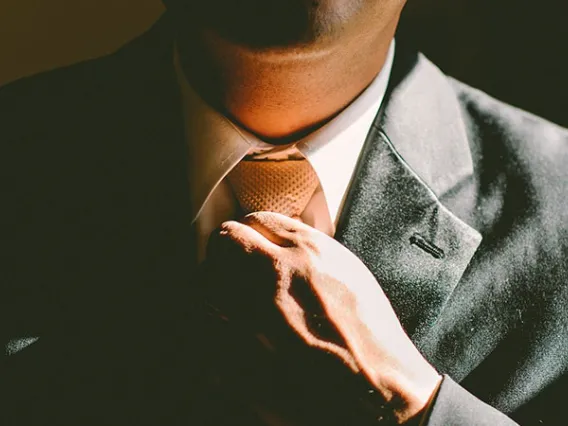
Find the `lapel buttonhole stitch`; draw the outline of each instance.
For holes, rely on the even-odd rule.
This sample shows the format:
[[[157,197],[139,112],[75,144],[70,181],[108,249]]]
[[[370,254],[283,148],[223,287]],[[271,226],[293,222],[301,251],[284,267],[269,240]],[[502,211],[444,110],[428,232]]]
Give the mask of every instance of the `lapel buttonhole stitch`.
[[[437,259],[445,259],[445,254],[443,250],[435,245],[431,242],[426,239],[418,233],[414,233],[410,238],[410,244],[418,247],[432,256]]]

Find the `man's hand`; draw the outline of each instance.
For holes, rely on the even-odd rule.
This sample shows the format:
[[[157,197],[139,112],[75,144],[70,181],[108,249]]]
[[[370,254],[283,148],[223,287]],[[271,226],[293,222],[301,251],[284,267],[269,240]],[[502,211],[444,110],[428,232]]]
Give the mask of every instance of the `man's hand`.
[[[405,333],[381,287],[370,272],[358,258],[332,238],[296,220],[274,213],[261,212],[248,215],[241,222],[231,221],[223,223],[218,234],[214,235],[210,244],[217,249],[209,251],[209,257],[223,256],[218,265],[229,264],[232,256],[248,275],[247,283],[243,282],[243,274],[233,285],[239,289],[220,302],[219,309],[229,318],[243,318],[261,335],[266,346],[277,350],[283,344],[277,329],[269,325],[264,314],[272,309],[311,351],[328,353],[341,362],[345,370],[365,377],[370,386],[381,395],[397,421],[403,423],[418,414],[426,405],[438,386],[441,377],[419,352]]]

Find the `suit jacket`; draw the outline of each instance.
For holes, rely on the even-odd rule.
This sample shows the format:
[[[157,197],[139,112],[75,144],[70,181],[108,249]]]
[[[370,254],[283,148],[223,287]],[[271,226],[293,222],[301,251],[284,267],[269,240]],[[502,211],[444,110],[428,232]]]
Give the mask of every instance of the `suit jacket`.
[[[197,408],[189,390],[193,375],[186,367],[195,349],[196,328],[188,326],[192,287],[197,285],[189,213],[186,154],[179,93],[173,68],[171,32],[164,17],[150,31],[109,56],[20,80],[0,89],[1,235],[0,339],[5,347],[1,376],[3,425],[63,425],[218,424],[213,420],[191,421],[191,411]],[[428,425],[509,425],[514,420],[523,425],[564,424],[562,397],[568,386],[565,374],[568,364],[567,262],[568,133],[555,125],[497,101],[450,78],[422,56],[399,43],[387,101],[370,129],[335,237],[364,261],[388,295],[405,329],[422,353],[445,377],[430,414]],[[220,412],[233,402],[211,396]]]

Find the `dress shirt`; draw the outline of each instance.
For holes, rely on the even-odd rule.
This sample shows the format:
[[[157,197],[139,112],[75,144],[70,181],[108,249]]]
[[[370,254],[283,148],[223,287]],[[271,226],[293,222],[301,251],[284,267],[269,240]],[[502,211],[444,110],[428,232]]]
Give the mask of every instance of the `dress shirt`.
[[[380,72],[365,90],[332,120],[308,135],[286,146],[276,146],[264,142],[211,107],[191,88],[181,68],[179,58],[176,53],[175,64],[178,81],[181,89],[188,151],[190,192],[192,200],[192,222],[196,228],[198,260],[203,260],[209,234],[224,221],[235,218],[238,210],[238,204],[226,178],[227,174],[247,155],[265,158],[276,159],[280,156],[301,156],[307,159],[317,174],[319,185],[301,217],[302,221],[319,230],[333,236],[354,171],[368,132],[385,96],[394,57],[395,44],[393,39],[385,64]]]

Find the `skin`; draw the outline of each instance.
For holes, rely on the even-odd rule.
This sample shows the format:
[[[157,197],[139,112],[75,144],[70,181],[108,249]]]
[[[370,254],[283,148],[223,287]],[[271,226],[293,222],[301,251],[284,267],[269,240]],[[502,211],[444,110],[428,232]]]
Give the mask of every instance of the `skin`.
[[[303,387],[313,379],[348,373],[354,379],[364,377],[369,389],[377,390],[397,423],[402,424],[420,415],[441,381],[441,377],[419,352],[404,331],[387,298],[372,274],[358,258],[332,238],[294,219],[272,212],[256,212],[248,215],[240,221],[229,221],[222,224],[219,231],[213,234],[210,244],[216,248],[209,253],[208,262],[219,266],[215,270],[230,270],[230,276],[216,275],[209,285],[215,289],[208,294],[208,300],[219,309],[234,327],[236,342],[229,344],[225,353],[231,354],[214,368],[225,369],[228,387],[232,384],[235,394],[243,396],[242,382],[255,380],[249,371],[257,371],[260,378],[252,388],[260,389],[260,394],[245,396],[245,402],[266,414],[266,424],[314,424],[304,419],[285,417],[300,410],[290,410],[296,387],[292,387],[284,397],[287,408],[270,405],[274,396],[265,395],[271,384],[262,381],[265,358],[255,356],[251,339],[243,346],[242,334],[256,337],[265,349],[265,356],[275,352],[281,356],[272,367],[278,369],[282,362],[292,363],[292,369],[286,369],[286,376],[293,374],[294,366],[302,373],[298,381]],[[313,372],[315,363],[301,364],[314,357],[311,353],[323,354],[338,361],[339,368],[323,364],[322,372]],[[332,397],[347,401],[354,395],[348,379],[333,387]],[[247,359],[254,367],[241,377],[242,359]],[[329,403],[315,416],[336,415]],[[238,294],[228,287],[229,283],[238,283]],[[235,357],[244,346],[247,356]],[[316,417],[316,424],[322,424],[322,417]],[[288,338],[290,332],[295,335],[296,340]],[[242,301],[235,305],[235,298]],[[283,321],[270,320],[277,317]]]
[[[225,222],[211,237],[211,245],[221,249],[209,251],[205,264],[220,265],[211,269],[209,302],[217,308],[220,320],[229,320],[234,327],[229,334],[212,336],[216,343],[233,342],[227,349],[218,352],[231,354],[214,366],[227,388],[232,389],[235,397],[256,408],[267,424],[284,425],[291,412],[316,412],[316,424],[322,424],[322,417],[343,404],[326,404],[320,410],[313,401],[307,411],[289,409],[295,395],[294,388],[287,390],[283,383],[298,371],[311,371],[305,364],[314,353],[337,361],[338,369],[322,362],[321,372],[302,378],[303,385],[314,383],[322,393],[322,380],[340,377],[364,378],[367,387],[375,390],[385,402],[392,416],[401,424],[421,414],[442,378],[422,356],[405,333],[380,285],[368,270],[355,256],[333,239],[297,221],[275,213],[252,213],[240,221]],[[177,30],[177,44],[184,71],[195,90],[214,107],[266,141],[278,144],[295,140],[333,118],[366,88],[383,67],[405,0],[207,0],[166,0],[166,5],[173,13]],[[270,405],[279,398],[267,397],[272,383],[279,383],[278,391],[287,408]],[[340,386],[328,386],[341,401],[349,400],[347,380]],[[282,377],[266,382],[270,370],[282,369],[284,364],[290,366]],[[259,384],[247,387],[261,390],[259,394],[245,395],[240,383],[245,381]],[[267,361],[271,353],[283,354],[274,365]],[[295,418],[291,424],[315,424],[307,420]],[[231,275],[223,278],[217,275],[228,268]],[[236,290],[229,283],[245,283]],[[255,360],[249,369],[244,368],[248,360]],[[238,265],[242,274],[227,266]],[[246,356],[237,358],[238,351],[246,351]]]
[[[325,123],[343,109],[366,88],[382,68],[404,4],[405,0],[214,0],[203,2],[184,0],[170,0],[165,2],[176,17],[179,49],[184,69],[192,85],[203,98],[251,132],[272,143],[284,143],[297,138]]]

